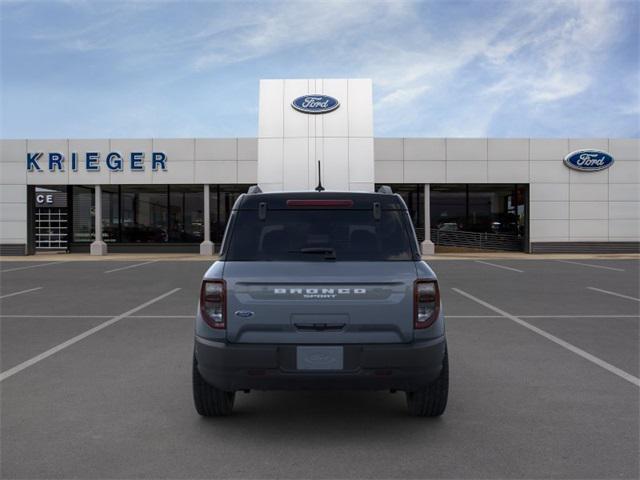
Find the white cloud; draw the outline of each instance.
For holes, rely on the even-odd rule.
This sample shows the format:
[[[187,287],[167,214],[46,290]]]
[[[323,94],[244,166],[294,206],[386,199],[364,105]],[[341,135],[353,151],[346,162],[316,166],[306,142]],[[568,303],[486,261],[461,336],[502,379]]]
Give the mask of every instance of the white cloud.
[[[397,89],[386,95],[377,103],[377,108],[396,107],[405,106],[423,94],[429,89],[429,85],[420,86],[409,88],[403,88]]]
[[[576,1],[571,2],[545,3],[534,2],[510,3],[509,7],[498,12],[488,20],[480,21],[467,31],[445,40],[431,39],[426,42],[427,32],[415,31],[414,49],[407,49],[406,43],[386,45],[386,57],[379,67],[371,69],[377,87],[383,92],[376,105],[376,114],[383,129],[396,130],[395,120],[410,125],[416,117],[406,110],[406,104],[423,96],[450,96],[449,109],[458,122],[452,129],[473,134],[486,134],[494,114],[509,102],[525,102],[532,106],[564,100],[586,92],[592,84],[597,71],[598,59],[605,55],[617,35],[621,17],[615,3],[604,1]],[[472,105],[456,105],[456,89],[464,84],[468,75],[472,77],[472,87],[476,92]]]
[[[139,74],[146,85],[166,79],[167,84],[193,78],[217,81],[218,75],[237,68],[257,77],[264,75],[258,69],[272,62],[284,69],[282,76],[342,76],[374,78],[377,135],[408,131],[415,135],[486,135],[496,118],[517,108],[525,114],[588,95],[598,80],[598,64],[607,58],[620,34],[625,2],[598,0],[470,2],[464,6],[442,2],[423,3],[410,1],[330,1],[239,3],[196,2],[192,9],[177,9],[181,18],[162,17],[164,10],[177,4],[158,2],[96,2],[69,0],[68,7],[91,19],[72,26],[44,21],[40,28],[25,30],[23,35],[36,43],[45,53],[67,55],[92,53],[85,58],[98,59],[108,53],[117,73]],[[145,78],[145,71],[157,72],[160,64],[163,74]],[[637,95],[631,102],[637,112]],[[218,89],[232,86],[216,83]],[[196,9],[199,15],[188,17]]]
[[[534,28],[526,28],[512,37],[500,40],[487,53],[487,57],[493,61],[495,72],[503,78],[486,89],[485,93],[518,94],[534,103],[556,101],[582,93],[592,84],[593,76],[596,71],[594,58],[601,54],[615,37],[620,16],[613,4],[605,1],[592,0],[588,2],[582,1],[558,4],[554,8],[542,10],[533,21]]]
[[[347,2],[342,0],[318,2],[262,3],[259,8],[238,12],[233,18],[225,17],[225,27],[221,30],[216,26],[217,22],[213,22],[214,26],[209,26],[197,36],[204,41],[204,46],[192,63],[198,70],[256,59],[303,46],[323,47],[337,44],[349,37],[354,38],[357,33],[366,38],[373,23],[382,19],[387,20],[406,16],[406,8],[404,2]],[[305,50],[305,55],[295,59],[309,62],[314,62],[313,50]],[[358,47],[355,37],[352,53],[357,55]]]

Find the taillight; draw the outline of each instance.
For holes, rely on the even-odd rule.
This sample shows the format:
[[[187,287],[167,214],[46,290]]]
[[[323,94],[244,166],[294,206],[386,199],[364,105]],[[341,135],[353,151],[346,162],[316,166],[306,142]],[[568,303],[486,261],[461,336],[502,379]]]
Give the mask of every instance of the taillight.
[[[417,280],[414,285],[414,329],[422,329],[427,328],[433,324],[437,319],[439,314],[440,300],[439,290],[437,281],[433,280]]]
[[[200,304],[201,313],[204,320],[207,324],[213,328],[220,329],[226,328],[226,286],[224,280],[203,280],[201,289]]]

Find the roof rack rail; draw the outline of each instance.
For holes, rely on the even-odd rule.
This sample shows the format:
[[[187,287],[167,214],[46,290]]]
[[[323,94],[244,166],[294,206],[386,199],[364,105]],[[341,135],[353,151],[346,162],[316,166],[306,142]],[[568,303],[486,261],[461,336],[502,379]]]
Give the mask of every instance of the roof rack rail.
[[[377,193],[384,194],[393,194],[393,192],[390,186],[386,185],[382,185],[378,188]]]
[[[261,189],[258,185],[254,185],[250,186],[247,192],[247,194],[259,194],[263,193]]]

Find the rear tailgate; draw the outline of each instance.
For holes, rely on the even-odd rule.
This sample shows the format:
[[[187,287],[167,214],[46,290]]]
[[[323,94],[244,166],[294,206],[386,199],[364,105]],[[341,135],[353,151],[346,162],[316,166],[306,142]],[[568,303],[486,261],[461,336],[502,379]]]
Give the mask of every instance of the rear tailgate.
[[[411,261],[348,262],[238,262],[225,263],[224,276],[227,287],[227,340],[232,343],[338,344],[371,343],[405,343],[413,340],[413,288],[416,277],[415,264]]]

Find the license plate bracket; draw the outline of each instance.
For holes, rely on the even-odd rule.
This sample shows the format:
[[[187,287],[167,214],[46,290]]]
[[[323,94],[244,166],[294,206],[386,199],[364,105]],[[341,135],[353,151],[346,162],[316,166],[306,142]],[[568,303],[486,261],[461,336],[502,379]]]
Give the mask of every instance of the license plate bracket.
[[[344,366],[344,354],[342,346],[298,346],[296,350],[296,364],[298,370],[313,371],[330,371],[343,370]]]

